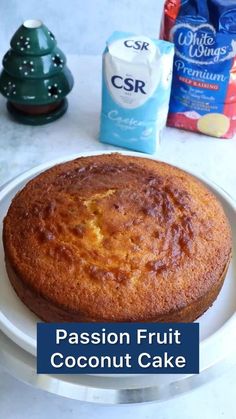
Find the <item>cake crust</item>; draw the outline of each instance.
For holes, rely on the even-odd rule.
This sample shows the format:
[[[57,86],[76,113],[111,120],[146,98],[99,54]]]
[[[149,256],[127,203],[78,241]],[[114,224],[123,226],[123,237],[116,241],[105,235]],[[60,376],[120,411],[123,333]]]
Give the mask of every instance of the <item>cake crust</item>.
[[[81,158],[55,166],[33,179],[14,198],[4,221],[3,238],[7,271],[11,282],[17,294],[28,307],[44,321],[193,321],[211,306],[222,287],[230,260],[232,247],[230,227],[222,207],[213,194],[199,181],[185,172],[170,165],[149,159],[114,154]]]

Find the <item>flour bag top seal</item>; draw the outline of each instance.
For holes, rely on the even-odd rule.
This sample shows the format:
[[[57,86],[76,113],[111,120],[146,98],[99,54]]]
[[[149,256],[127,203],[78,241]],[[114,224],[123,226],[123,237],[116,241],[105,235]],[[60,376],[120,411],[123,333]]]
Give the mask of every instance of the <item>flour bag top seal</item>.
[[[139,36],[129,33],[115,32],[108,40],[103,56],[103,70],[102,103],[100,138],[102,142],[109,143],[123,147],[150,153],[155,152],[157,141],[163,128],[166,123],[170,94],[172,75],[174,48],[173,44],[162,40],[151,39],[144,36]]]
[[[164,10],[161,33],[161,38],[172,41],[175,45],[175,54],[172,89],[168,119],[168,125],[203,133],[209,135],[224,138],[230,138],[236,133],[236,4],[234,0],[166,0]]]

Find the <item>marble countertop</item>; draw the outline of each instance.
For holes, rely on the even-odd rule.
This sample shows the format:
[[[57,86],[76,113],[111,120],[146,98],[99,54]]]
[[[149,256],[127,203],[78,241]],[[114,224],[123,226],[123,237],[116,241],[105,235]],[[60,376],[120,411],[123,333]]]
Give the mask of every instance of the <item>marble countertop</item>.
[[[52,124],[36,127],[21,125],[11,120],[6,110],[4,98],[0,97],[0,185],[18,174],[43,162],[60,157],[85,151],[106,150],[118,150],[120,149],[99,143],[97,139],[98,135],[101,92],[101,57],[93,56],[68,56],[68,64],[75,76],[75,86],[69,97],[69,110],[65,116]],[[199,389],[170,401],[157,404],[138,406],[99,407],[61,398],[29,387],[11,377],[0,368],[0,418],[17,419],[30,418],[34,419],[43,417],[52,419],[57,417],[64,418],[107,418],[111,416],[115,419],[122,415],[127,418],[135,415],[137,419],[142,418],[164,418],[199,419],[200,413],[204,412],[204,417],[215,419],[221,418],[236,419],[236,414],[234,409],[236,389],[235,379],[236,368],[228,372],[223,376]],[[156,155],[159,159],[180,166],[197,174],[204,176],[218,184],[236,200],[236,138],[232,140],[220,140],[174,129],[166,128],[159,148]]]
[[[31,167],[55,158],[79,152],[97,150],[118,150],[120,149],[99,143],[97,139],[98,135],[101,94],[101,57],[95,56],[68,56],[68,64],[73,72],[75,80],[74,88],[69,96],[69,108],[67,113],[64,117],[53,123],[39,127],[22,125],[11,120],[5,107],[5,99],[0,96],[0,184]],[[170,128],[166,128],[159,149],[155,155],[161,160],[181,166],[211,179],[221,186],[236,199],[236,138],[232,140],[221,140]]]

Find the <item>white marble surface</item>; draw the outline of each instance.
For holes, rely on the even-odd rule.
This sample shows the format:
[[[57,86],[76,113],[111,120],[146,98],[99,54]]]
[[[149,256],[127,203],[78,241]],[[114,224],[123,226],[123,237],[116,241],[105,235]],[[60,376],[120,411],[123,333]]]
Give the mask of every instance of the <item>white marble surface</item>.
[[[69,56],[69,63],[76,80],[75,86],[69,98],[70,104],[68,112],[63,118],[51,124],[39,127],[24,126],[11,121],[5,109],[5,100],[0,98],[0,184],[21,172],[42,162],[59,157],[83,151],[110,149],[116,148],[102,145],[97,140],[100,107],[101,57],[83,56]],[[29,387],[17,381],[0,368],[0,418],[6,419],[67,418],[107,418],[132,417],[140,418],[183,419],[198,419],[203,416],[209,419],[236,419],[235,406],[236,385],[235,383],[236,367],[222,377],[190,393],[164,403],[136,406],[107,407],[90,405],[57,397]],[[193,171],[197,174],[203,175],[217,183],[236,199],[236,139],[230,140],[220,140],[171,129],[166,129],[159,149],[156,154],[160,159]]]
[[[85,54],[100,54],[104,47],[106,40],[114,30],[119,30],[133,32],[156,37],[159,31],[159,24],[164,0],[69,0],[71,1],[63,0],[26,0],[22,1],[12,0],[0,0],[0,7],[1,24],[0,31],[0,50],[5,51],[9,48],[10,38],[25,19],[41,19],[55,35],[57,39],[59,47],[68,53]]]
[[[101,87],[101,56],[78,56],[70,55],[68,59],[68,64],[72,71],[75,79],[75,85],[69,97],[69,109],[66,115],[54,123],[38,127],[22,125],[11,120],[5,108],[5,100],[1,95],[0,102],[0,184],[19,173],[38,164],[58,157],[83,151],[107,149],[119,149],[111,146],[105,146],[97,141],[99,122]],[[160,159],[184,167],[209,178],[221,186],[236,199],[236,138],[232,140],[221,140],[170,128],[166,128],[159,149],[156,154]]]

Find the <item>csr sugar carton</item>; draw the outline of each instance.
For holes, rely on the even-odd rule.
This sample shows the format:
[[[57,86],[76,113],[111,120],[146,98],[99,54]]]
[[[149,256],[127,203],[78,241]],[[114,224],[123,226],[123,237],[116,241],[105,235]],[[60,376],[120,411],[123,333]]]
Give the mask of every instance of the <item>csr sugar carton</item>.
[[[131,33],[115,32],[108,40],[103,56],[102,103],[100,131],[100,142],[107,143],[147,153],[154,153],[162,131],[166,123],[171,88],[174,47],[172,43],[155,39],[150,39],[145,36],[138,36]]]

